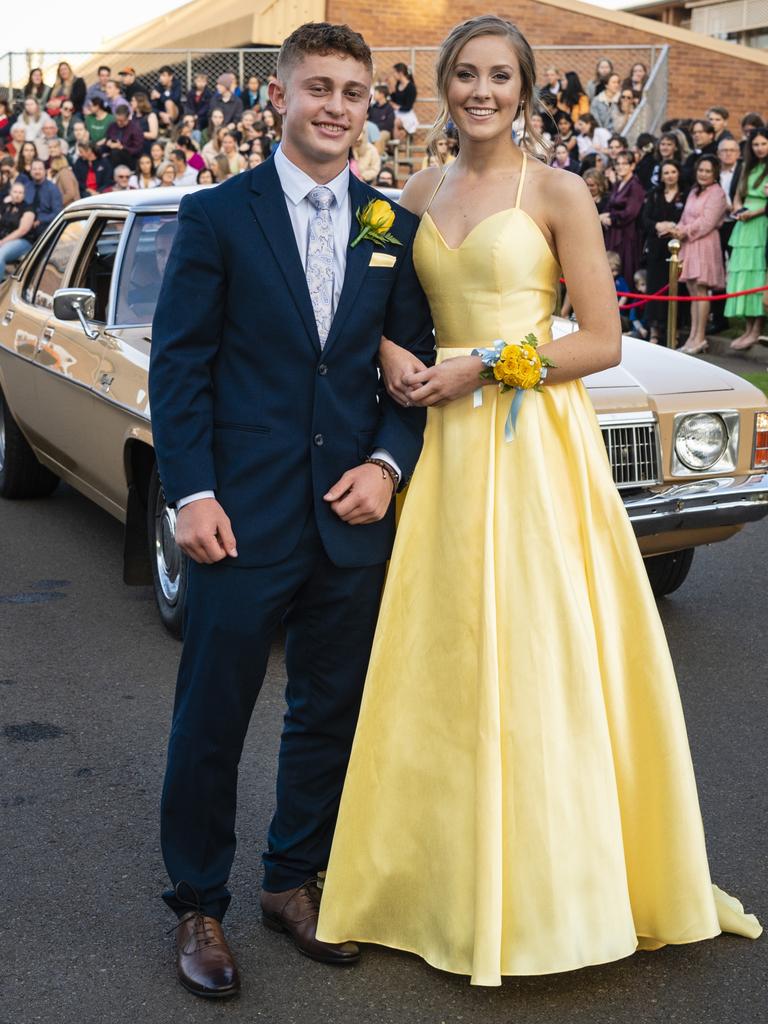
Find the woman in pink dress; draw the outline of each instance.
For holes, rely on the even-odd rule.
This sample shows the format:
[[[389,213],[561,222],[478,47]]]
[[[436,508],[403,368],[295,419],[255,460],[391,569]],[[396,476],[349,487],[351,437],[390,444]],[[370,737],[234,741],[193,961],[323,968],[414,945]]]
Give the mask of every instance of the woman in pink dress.
[[[686,282],[690,296],[707,296],[711,288],[721,292],[725,285],[725,272],[718,228],[723,222],[728,210],[727,196],[719,183],[720,163],[714,155],[702,155],[695,164],[696,182],[689,194],[680,222],[665,225],[665,233],[682,240],[680,255],[683,264],[680,280]],[[680,351],[691,354],[707,351],[706,328],[710,303],[706,301],[695,301],[691,304],[691,323],[689,337]]]

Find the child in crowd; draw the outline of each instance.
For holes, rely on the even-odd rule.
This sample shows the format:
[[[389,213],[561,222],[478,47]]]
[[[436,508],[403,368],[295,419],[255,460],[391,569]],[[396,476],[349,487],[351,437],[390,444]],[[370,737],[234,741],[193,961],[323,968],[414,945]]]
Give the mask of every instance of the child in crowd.
[[[649,335],[649,330],[646,324],[646,315],[647,305],[635,305],[638,300],[633,300],[631,304],[633,308],[629,309],[630,332],[631,336],[643,339],[647,339]],[[647,294],[647,273],[645,269],[639,269],[635,272],[634,279],[634,289],[636,293],[643,294]]]
[[[628,284],[622,273],[622,263],[620,255],[614,251],[610,250],[606,253],[609,266],[613,276],[615,288],[617,293],[629,291]],[[618,300],[623,331],[629,331],[630,327],[629,319],[625,314],[621,312],[624,306],[627,305],[629,300],[624,296],[619,295]]]

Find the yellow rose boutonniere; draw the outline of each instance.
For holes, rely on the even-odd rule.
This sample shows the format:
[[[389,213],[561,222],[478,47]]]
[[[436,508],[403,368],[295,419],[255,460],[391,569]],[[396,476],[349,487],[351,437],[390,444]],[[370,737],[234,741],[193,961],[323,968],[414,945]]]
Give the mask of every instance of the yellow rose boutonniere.
[[[381,199],[370,200],[362,210],[358,209],[356,215],[361,231],[351,243],[350,247],[354,247],[365,238],[378,245],[392,244],[397,245],[402,245],[401,241],[389,233],[395,219],[395,213],[388,201]]]

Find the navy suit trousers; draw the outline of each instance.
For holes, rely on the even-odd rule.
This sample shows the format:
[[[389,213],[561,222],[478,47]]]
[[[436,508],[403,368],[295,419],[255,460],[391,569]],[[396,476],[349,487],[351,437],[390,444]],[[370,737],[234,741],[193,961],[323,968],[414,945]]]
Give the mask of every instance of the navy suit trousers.
[[[168,905],[181,915],[197,902],[204,913],[222,919],[231,900],[227,885],[236,848],[235,824],[238,765],[253,708],[265,674],[271,643],[282,621],[286,632],[287,704],[278,763],[276,805],[264,858],[264,889],[274,892],[294,887],[326,867],[357,718],[378,611],[385,565],[340,569],[330,561],[321,542],[313,514],[309,515],[298,545],[284,562],[267,567],[239,568],[232,559],[213,565],[190,564],[184,646],[179,670],[162,803],[161,841],[165,863],[174,888],[163,894]]]

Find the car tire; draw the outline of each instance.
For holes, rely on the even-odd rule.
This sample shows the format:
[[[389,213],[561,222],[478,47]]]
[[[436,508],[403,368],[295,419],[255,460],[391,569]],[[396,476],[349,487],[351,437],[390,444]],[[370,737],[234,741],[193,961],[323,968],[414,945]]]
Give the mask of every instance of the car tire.
[[[7,499],[25,499],[46,497],[52,494],[58,485],[59,479],[56,475],[38,461],[32,449],[16,423],[0,390],[0,496]]]
[[[186,601],[188,578],[188,559],[175,543],[176,512],[167,504],[156,464],[151,471],[147,497],[147,532],[149,544],[149,553],[155,597],[161,621],[167,630],[178,639],[182,639],[184,608]]]
[[[645,564],[653,592],[656,597],[663,597],[676,591],[684,582],[690,570],[694,554],[694,547],[652,557],[645,560]]]

